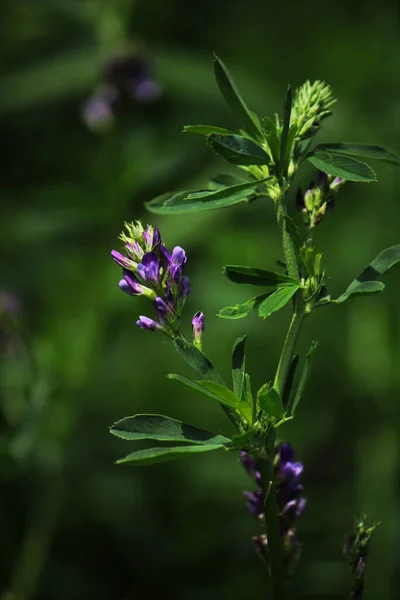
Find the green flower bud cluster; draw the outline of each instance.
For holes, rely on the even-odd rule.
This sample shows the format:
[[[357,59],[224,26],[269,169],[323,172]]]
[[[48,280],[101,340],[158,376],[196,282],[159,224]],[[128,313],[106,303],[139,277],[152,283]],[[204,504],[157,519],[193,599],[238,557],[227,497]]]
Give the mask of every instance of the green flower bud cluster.
[[[303,140],[314,136],[318,131],[321,125],[321,121],[332,114],[331,107],[337,100],[333,98],[331,87],[324,82],[318,80],[312,83],[309,81],[305,82],[301,87],[296,90],[294,101],[292,109],[291,123],[297,126],[298,132],[298,138]]]

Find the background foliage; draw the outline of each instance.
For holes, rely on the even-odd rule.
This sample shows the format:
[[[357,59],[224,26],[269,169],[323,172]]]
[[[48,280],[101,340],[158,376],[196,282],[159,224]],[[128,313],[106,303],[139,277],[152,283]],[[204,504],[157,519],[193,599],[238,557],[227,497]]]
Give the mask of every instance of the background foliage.
[[[113,461],[129,451],[127,443],[109,435],[108,426],[120,417],[138,412],[158,412],[229,434],[222,410],[164,378],[168,372],[187,373],[173,347],[156,336],[136,329],[135,320],[146,306],[118,292],[118,271],[108,255],[125,220],[155,218],[144,213],[143,202],[167,190],[199,188],[224,165],[204,145],[201,137],[181,134],[183,124],[206,122],[229,128],[233,123],[213,80],[211,54],[214,49],[228,64],[250,106],[265,115],[280,109],[287,82],[298,85],[308,78],[323,78],[332,85],[339,102],[318,141],[355,141],[381,144],[399,151],[400,103],[398,92],[400,12],[396,1],[337,1],[334,6],[324,0],[293,4],[231,0],[188,2],[181,0],[80,0],[3,0],[0,20],[1,76],[0,116],[3,145],[0,287],[19,296],[23,313],[17,327],[24,337],[2,354],[0,432],[0,592],[10,589],[41,600],[158,598],[167,592],[175,599],[259,598],[266,584],[263,564],[254,557],[250,538],[259,528],[245,510],[242,489],[251,484],[232,454],[216,453],[142,470],[113,465]],[[291,439],[303,463],[308,508],[298,530],[305,548],[295,582],[299,598],[344,598],[349,585],[349,573],[341,555],[343,537],[352,516],[363,511],[382,523],[375,537],[367,576],[367,598],[398,598],[399,577],[399,450],[400,327],[398,270],[387,275],[385,294],[317,312],[306,326],[303,351],[313,338],[320,341],[312,379],[295,421],[280,432]],[[187,327],[196,309],[206,314],[205,349],[223,375],[228,376],[231,344],[238,335],[248,332],[248,361],[256,388],[273,375],[289,316],[289,308],[261,323],[254,314],[243,321],[217,320],[217,309],[250,296],[221,276],[223,263],[242,263],[269,268],[281,257],[272,204],[260,201],[252,205],[156,220],[168,245],[181,244],[188,253],[192,292],[187,305]],[[398,174],[391,165],[378,164],[379,184],[346,184],[334,211],[315,232],[332,279],[331,292],[337,296],[381,249],[399,242]],[[81,118],[82,105],[91,94],[105,59],[131,41],[153,60],[155,72],[164,89],[163,97],[152,105],[131,105],[106,135],[89,132]]]

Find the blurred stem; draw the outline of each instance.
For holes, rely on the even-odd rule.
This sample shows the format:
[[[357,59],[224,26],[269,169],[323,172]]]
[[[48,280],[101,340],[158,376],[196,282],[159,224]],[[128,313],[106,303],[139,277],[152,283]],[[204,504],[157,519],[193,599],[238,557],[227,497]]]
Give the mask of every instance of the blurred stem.
[[[12,577],[9,591],[3,598],[21,597],[25,600],[30,600],[35,597],[39,581],[47,556],[61,500],[63,496],[64,483],[62,473],[49,476],[49,480],[43,483],[31,515],[30,522],[22,543]]]

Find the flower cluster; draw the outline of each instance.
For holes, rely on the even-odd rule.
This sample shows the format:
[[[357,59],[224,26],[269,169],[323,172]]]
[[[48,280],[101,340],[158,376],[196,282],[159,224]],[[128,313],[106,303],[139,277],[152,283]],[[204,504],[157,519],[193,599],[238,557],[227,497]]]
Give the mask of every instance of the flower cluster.
[[[331,87],[324,82],[318,80],[312,83],[309,81],[305,82],[301,87],[296,90],[292,111],[292,115],[291,122],[297,126],[299,138],[304,140],[313,136],[317,133],[321,125],[321,121],[332,114],[331,107],[336,101],[333,97]]]
[[[151,104],[160,98],[162,91],[161,84],[153,77],[149,61],[131,51],[110,58],[104,66],[101,75],[101,82],[92,95],[85,103],[82,110],[82,116],[85,123],[91,130],[106,130],[112,125],[115,115],[124,105],[128,105],[132,102],[139,104]]]
[[[302,463],[294,461],[294,452],[290,444],[284,443],[276,447],[274,457],[274,473],[276,489],[276,497],[284,555],[285,569],[290,572],[299,558],[301,546],[297,540],[295,524],[298,518],[303,514],[306,503],[305,498],[300,497],[303,487],[300,482],[300,478],[303,468]],[[265,519],[261,485],[261,477],[256,460],[246,452],[241,452],[242,463],[246,471],[259,487],[255,492],[244,492],[249,512],[263,524]],[[252,537],[256,550],[264,560],[268,561],[268,543],[266,535]]]
[[[365,571],[366,561],[369,549],[371,538],[378,524],[375,523],[368,525],[365,516],[354,521],[351,533],[346,536],[343,551],[345,556],[351,568],[353,577],[353,587],[351,597],[355,600],[361,600],[363,596]]]
[[[311,229],[317,226],[325,215],[327,211],[332,209],[334,205],[336,193],[345,181],[342,178],[329,176],[325,172],[319,171],[316,183],[312,182],[304,194],[299,187],[296,197],[296,204],[298,209],[302,214],[305,225]]]
[[[125,223],[126,232],[121,232],[120,239],[124,244],[126,256],[113,249],[111,253],[114,260],[123,270],[123,279],[119,282],[120,289],[131,296],[142,295],[152,299],[156,313],[156,320],[140,315],[137,325],[143,329],[161,331],[173,339],[180,334],[179,320],[187,297],[190,292],[190,285],[189,280],[183,273],[183,269],[187,260],[185,251],[177,245],[170,254],[162,242],[158,228],[148,225],[145,229],[138,220],[133,223]]]

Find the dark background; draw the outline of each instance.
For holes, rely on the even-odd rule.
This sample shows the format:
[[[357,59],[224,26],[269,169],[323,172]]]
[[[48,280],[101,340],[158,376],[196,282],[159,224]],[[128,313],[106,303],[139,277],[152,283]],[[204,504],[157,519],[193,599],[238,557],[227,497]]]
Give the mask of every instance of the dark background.
[[[2,0],[0,24],[0,121],[3,151],[1,184],[0,287],[18,296],[22,311],[10,321],[3,315],[0,430],[0,589],[4,600],[121,600],[170,598],[198,600],[268,598],[264,566],[253,554],[251,535],[258,533],[258,524],[246,512],[241,490],[252,485],[233,454],[217,453],[144,469],[112,464],[135,446],[108,435],[110,423],[135,412],[156,412],[228,434],[230,430],[219,407],[165,379],[167,372],[189,373],[169,343],[134,326],[138,315],[150,313],[145,301],[129,298],[118,291],[119,272],[109,256],[125,220],[140,219],[158,224],[168,246],[182,245],[190,257],[186,270],[193,283],[184,325],[189,332],[191,315],[201,308],[206,316],[205,349],[222,374],[228,378],[231,346],[238,335],[248,334],[248,362],[255,389],[273,376],[290,316],[289,308],[261,323],[255,315],[233,322],[216,319],[217,309],[249,297],[249,291],[236,288],[221,276],[223,263],[241,263],[270,268],[281,255],[272,203],[264,201],[196,215],[164,218],[146,214],[143,202],[168,190],[200,187],[224,165],[206,149],[201,137],[181,134],[183,124],[209,123],[229,127],[235,124],[213,81],[212,50],[224,58],[251,107],[264,115],[280,110],[286,86],[321,77],[331,84],[339,101],[319,140],[380,143],[400,152],[400,13],[397,1],[314,0],[295,3],[228,0],[118,0]],[[298,528],[304,551],[294,582],[298,598],[346,598],[351,582],[341,554],[343,538],[352,516],[364,512],[382,523],[373,542],[368,569],[366,599],[399,599],[400,312],[399,270],[386,275],[387,289],[382,295],[319,311],[306,323],[300,350],[305,351],[313,338],[320,340],[313,375],[296,421],[279,432],[291,440],[304,467],[304,484],[309,506]],[[317,230],[315,241],[324,254],[332,295],[338,295],[381,249],[400,242],[399,174],[393,166],[378,163],[378,184],[346,184],[333,211]],[[153,104],[128,103],[106,134],[89,130],[82,118],[82,106],[95,89],[104,60],[131,43],[153,61],[155,75],[164,88],[163,98]],[[312,172],[305,169],[298,180],[305,185]]]

